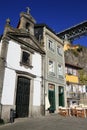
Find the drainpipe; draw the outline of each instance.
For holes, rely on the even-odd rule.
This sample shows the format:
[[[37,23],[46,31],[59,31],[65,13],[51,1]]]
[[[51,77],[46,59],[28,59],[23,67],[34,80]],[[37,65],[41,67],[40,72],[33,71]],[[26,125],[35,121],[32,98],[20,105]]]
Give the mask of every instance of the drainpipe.
[[[42,115],[45,115],[45,86],[44,73],[44,68],[45,70],[44,65],[44,55],[42,55],[42,79],[41,92],[41,99],[42,111],[41,109]]]

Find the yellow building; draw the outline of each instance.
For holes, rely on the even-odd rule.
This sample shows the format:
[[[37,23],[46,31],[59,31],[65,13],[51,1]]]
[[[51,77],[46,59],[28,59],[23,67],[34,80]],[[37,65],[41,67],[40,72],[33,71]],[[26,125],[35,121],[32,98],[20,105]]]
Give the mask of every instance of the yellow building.
[[[64,51],[69,50],[70,48],[70,50],[74,49],[78,49],[80,47],[77,45],[73,45],[68,41],[64,41]]]
[[[65,51],[71,48],[71,43],[68,41],[64,41],[64,51]]]
[[[79,85],[78,70],[82,68],[79,67],[68,63],[65,63],[65,67],[66,79],[66,91],[67,105],[69,106],[73,104],[73,103],[78,104],[79,104],[80,96],[79,98],[79,93],[81,89],[80,90],[81,86]]]

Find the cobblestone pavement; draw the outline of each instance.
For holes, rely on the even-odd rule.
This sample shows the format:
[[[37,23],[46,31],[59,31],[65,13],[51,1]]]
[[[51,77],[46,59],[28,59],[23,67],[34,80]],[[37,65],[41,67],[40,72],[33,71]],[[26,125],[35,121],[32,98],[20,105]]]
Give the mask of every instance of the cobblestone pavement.
[[[11,124],[11,123],[1,126],[0,125],[0,130],[87,130],[87,118],[83,118],[69,117],[63,117],[59,115],[49,115],[51,116],[47,116],[36,118],[28,118],[20,119],[16,119],[14,123]]]

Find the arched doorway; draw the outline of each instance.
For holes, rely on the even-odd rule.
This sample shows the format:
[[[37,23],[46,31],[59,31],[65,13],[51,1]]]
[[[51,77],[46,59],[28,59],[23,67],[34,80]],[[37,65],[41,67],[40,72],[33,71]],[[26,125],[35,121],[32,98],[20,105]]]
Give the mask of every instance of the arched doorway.
[[[19,76],[18,79],[17,83],[17,87],[16,102],[16,113],[17,117],[28,117],[29,113],[29,105],[30,91],[30,79],[27,78],[22,76]]]
[[[59,87],[58,91],[59,89],[59,106],[63,106],[64,108],[64,87],[60,86]]]
[[[50,84],[49,82],[48,87],[48,94],[50,105],[49,111],[50,113],[54,113],[55,109],[55,85],[54,84]]]

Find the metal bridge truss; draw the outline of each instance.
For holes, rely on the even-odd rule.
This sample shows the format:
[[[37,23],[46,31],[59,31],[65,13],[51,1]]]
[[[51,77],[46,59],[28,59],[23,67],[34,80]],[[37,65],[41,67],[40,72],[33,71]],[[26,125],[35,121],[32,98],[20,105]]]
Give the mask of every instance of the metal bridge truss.
[[[59,33],[57,33],[57,36],[64,40],[65,39],[66,39],[70,41],[72,41],[81,37],[82,36],[86,36],[87,34],[87,21],[84,22],[70,28],[63,31]]]

